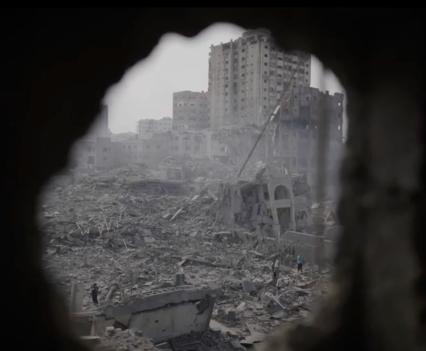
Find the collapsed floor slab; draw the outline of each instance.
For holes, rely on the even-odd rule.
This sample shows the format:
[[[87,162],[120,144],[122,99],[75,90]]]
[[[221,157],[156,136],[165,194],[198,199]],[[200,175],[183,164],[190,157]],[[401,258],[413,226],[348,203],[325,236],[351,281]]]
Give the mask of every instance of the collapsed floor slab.
[[[96,320],[93,331],[95,335],[103,332],[107,326],[111,326],[118,322],[120,324],[128,328],[141,330],[148,337],[152,339],[156,343],[171,339],[175,337],[193,332],[200,332],[208,330],[213,310],[215,298],[223,294],[220,289],[214,290],[207,288],[190,288],[175,287],[166,289],[159,289],[118,306],[107,306],[104,310],[104,314],[96,316]]]

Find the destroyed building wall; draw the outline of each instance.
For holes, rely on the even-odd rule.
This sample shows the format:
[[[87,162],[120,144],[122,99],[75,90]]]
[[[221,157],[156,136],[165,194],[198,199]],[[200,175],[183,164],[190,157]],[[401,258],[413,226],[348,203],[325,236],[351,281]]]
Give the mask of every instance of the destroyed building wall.
[[[259,235],[266,236],[276,236],[289,230],[305,230],[313,225],[312,214],[310,208],[311,204],[310,195],[310,188],[304,177],[287,174],[281,169],[271,167],[267,166],[259,170],[253,182],[244,182],[228,187],[224,188],[221,201],[223,205],[228,203],[232,206],[230,210],[225,209],[222,216],[226,222],[242,227],[251,232],[256,230]]]
[[[329,126],[328,133],[328,152],[326,162],[326,170],[328,178],[334,185],[337,181],[337,169],[343,149],[343,111],[344,95],[339,93],[333,95],[329,95],[328,91],[324,93],[315,88],[305,87],[297,87],[285,94],[280,112],[279,135],[274,141],[275,152],[284,157],[284,162],[291,173],[307,174],[311,184],[315,183],[317,175],[317,163],[318,119],[321,113],[326,113]]]
[[[154,134],[150,139],[141,139],[137,138],[128,140],[121,143],[123,154],[122,162],[125,164],[132,163],[145,163],[154,167],[157,167],[161,161],[172,153],[172,136],[171,132]]]
[[[209,134],[204,133],[195,131],[172,131],[172,155],[178,156],[191,155],[203,157],[207,156],[208,154],[207,150],[209,141]]]
[[[183,91],[179,92],[173,93],[173,131],[192,130],[198,130],[208,128],[210,124],[209,117],[209,94],[206,92],[202,92]]]
[[[310,55],[294,52],[285,52],[276,46],[268,30],[263,29],[245,31],[241,38],[215,46],[211,46],[209,62],[209,91],[211,95],[210,124],[213,130],[225,125],[244,123],[254,123],[260,125],[265,121],[270,112],[274,109],[285,86],[290,80],[292,72],[296,69],[300,61],[303,61],[293,80],[293,86],[301,85],[310,86],[311,68]]]
[[[75,160],[75,163],[78,168],[103,170],[113,168],[119,166],[121,163],[122,157],[121,144],[117,142],[112,142],[110,137],[98,137],[88,136],[77,142],[71,154],[71,158]]]

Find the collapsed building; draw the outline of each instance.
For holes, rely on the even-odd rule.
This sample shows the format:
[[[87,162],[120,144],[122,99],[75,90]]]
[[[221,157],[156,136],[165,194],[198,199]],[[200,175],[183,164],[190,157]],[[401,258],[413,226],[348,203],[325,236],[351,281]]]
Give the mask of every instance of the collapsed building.
[[[243,227],[251,231],[255,231],[264,236],[272,236],[277,237],[288,230],[305,231],[312,226],[311,202],[310,197],[310,187],[305,176],[290,174],[284,169],[280,169],[264,165],[257,173],[253,181],[241,181],[235,184],[222,186],[221,191],[222,206],[221,210],[223,219],[233,227]]]

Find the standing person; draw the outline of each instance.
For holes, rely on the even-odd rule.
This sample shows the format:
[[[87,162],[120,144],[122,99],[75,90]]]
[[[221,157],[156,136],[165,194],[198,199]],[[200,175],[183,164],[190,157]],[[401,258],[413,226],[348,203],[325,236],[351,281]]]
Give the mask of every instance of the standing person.
[[[298,255],[297,258],[297,271],[303,272],[303,266],[304,260],[302,256],[300,255]]]
[[[93,302],[96,306],[98,303],[98,288],[96,282],[93,286],[92,284],[92,288],[91,293]]]

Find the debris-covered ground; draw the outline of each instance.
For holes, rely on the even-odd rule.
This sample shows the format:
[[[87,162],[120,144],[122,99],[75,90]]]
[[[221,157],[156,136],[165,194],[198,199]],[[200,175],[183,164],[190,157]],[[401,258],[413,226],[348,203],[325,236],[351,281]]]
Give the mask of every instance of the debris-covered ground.
[[[117,303],[144,292],[175,284],[175,275],[182,272],[188,285],[206,285],[223,290],[224,295],[216,301],[212,319],[229,328],[229,332],[248,342],[253,335],[269,334],[279,325],[307,317],[311,310],[315,299],[327,293],[328,269],[305,265],[303,273],[296,273],[296,259],[284,251],[280,252],[271,240],[254,239],[249,241],[242,241],[233,236],[218,219],[218,196],[208,189],[195,196],[147,195],[127,186],[130,181],[143,177],[155,176],[154,170],[133,166],[87,176],[77,183],[51,187],[42,199],[40,225],[45,232],[47,242],[45,252],[46,268],[64,292],[69,295],[71,283],[82,283],[86,292],[83,304],[85,310],[96,309],[90,299],[90,288],[93,283],[97,283],[99,290],[100,309],[105,303],[105,298],[112,285],[118,284],[119,288],[111,303]],[[280,263],[279,288],[272,286],[272,264],[278,256]],[[139,338],[133,331],[121,331],[133,341]],[[113,336],[104,336],[113,341]]]
[[[119,329],[115,329],[112,331],[107,333],[100,338],[102,349],[106,349],[115,350],[119,351],[124,350],[130,351],[135,350],[139,350],[146,351],[151,350],[155,351],[158,350],[152,343],[148,338],[144,337],[143,333],[139,330],[130,329],[124,330]]]

